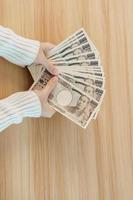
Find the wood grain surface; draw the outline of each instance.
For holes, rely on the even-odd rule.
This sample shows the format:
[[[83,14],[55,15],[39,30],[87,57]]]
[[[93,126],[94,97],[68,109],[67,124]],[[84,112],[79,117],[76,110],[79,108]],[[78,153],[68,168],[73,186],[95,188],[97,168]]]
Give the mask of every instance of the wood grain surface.
[[[21,125],[14,125],[5,130],[0,136],[0,200],[133,200],[133,95],[133,68],[132,64],[133,60],[133,0],[30,0],[0,0],[0,24],[11,28],[17,33],[29,38],[36,39],[42,41],[49,41],[57,44],[79,28],[84,27],[97,47],[100,52],[106,78],[106,95],[100,112],[96,121],[93,121],[86,130],[83,130],[69,120],[57,113],[52,119],[25,119]],[[32,83],[32,79],[28,71],[12,64],[0,58],[0,98],[3,98],[17,91],[23,91],[28,89]]]

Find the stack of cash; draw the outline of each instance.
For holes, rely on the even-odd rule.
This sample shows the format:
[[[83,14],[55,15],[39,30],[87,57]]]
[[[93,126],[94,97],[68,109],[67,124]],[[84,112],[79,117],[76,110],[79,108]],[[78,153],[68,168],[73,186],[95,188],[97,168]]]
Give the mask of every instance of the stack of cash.
[[[49,105],[57,111],[71,120],[75,123],[84,128],[86,128],[92,119],[96,119],[96,118],[101,106],[105,92],[104,86],[105,84],[105,79],[102,65],[101,64],[99,53],[95,46],[89,38],[87,34],[83,28],[78,31],[63,41],[58,45],[49,51],[48,59],[56,66],[59,72],[58,79],[58,85],[53,91],[51,96],[48,100]],[[45,67],[40,65],[32,65],[28,67],[35,82],[30,89],[40,89],[44,88],[47,83],[53,75],[49,73]]]

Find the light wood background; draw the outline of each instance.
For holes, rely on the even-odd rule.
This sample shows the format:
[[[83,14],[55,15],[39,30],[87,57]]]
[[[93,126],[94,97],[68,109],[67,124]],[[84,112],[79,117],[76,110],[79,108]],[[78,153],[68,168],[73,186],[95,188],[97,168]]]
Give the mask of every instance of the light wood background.
[[[133,0],[28,0],[0,0],[0,24],[11,28],[16,32],[26,37],[43,41],[50,41],[56,44],[83,26],[89,34],[91,38],[101,53],[101,57],[105,72],[106,78],[106,95],[100,112],[96,121],[93,121],[85,131],[80,128],[59,114],[57,114],[51,119],[25,119],[23,123],[19,125],[14,125],[5,130],[0,136],[0,200],[133,200],[133,95],[133,68],[132,64],[133,60]],[[17,91],[27,90],[33,82],[27,70],[11,64],[0,58],[0,98],[3,98]]]

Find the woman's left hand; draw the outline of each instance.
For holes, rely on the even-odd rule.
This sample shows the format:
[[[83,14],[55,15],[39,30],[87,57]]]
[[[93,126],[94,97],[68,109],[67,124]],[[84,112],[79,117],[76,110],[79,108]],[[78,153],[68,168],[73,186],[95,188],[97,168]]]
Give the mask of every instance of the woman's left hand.
[[[54,75],[58,75],[58,71],[54,65],[47,59],[48,53],[51,49],[55,47],[56,46],[50,43],[42,43],[41,42],[40,47],[37,57],[34,62],[34,64],[41,64],[45,66],[49,72],[53,74]]]

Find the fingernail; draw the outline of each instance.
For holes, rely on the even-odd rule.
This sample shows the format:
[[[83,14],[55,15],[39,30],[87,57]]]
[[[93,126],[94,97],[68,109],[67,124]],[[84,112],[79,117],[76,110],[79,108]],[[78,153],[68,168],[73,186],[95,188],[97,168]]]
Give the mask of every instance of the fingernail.
[[[53,70],[54,75],[58,75],[58,71],[55,67]]]

